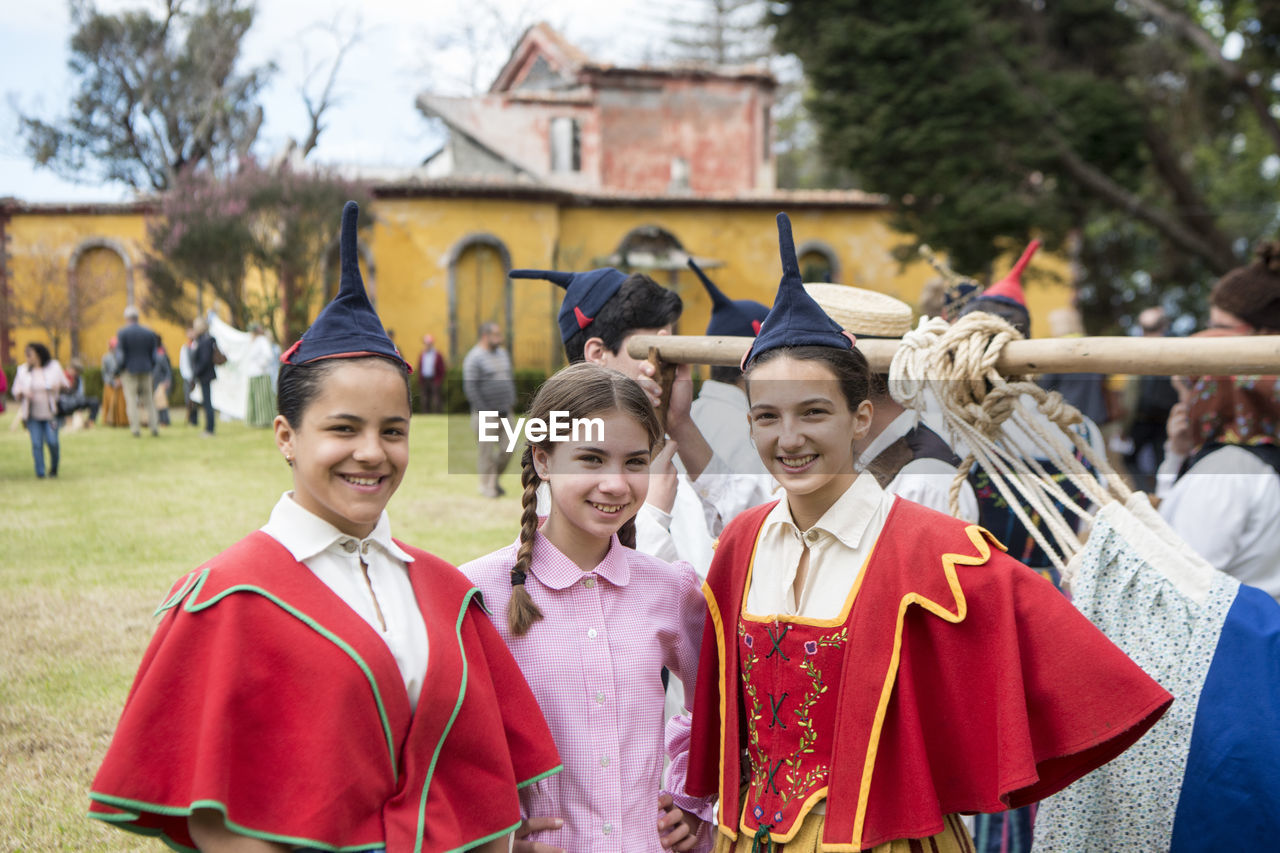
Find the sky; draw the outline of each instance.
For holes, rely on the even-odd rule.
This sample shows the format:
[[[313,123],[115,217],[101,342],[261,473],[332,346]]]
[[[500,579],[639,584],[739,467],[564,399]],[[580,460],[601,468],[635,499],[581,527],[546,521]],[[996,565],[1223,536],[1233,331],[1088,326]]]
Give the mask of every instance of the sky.
[[[258,0],[256,20],[241,49],[245,68],[273,61],[278,67],[262,100],[266,117],[255,152],[266,159],[308,131],[301,93],[308,70],[333,57],[337,48],[333,32],[360,31],[361,37],[345,57],[339,79],[337,104],[327,115],[326,128],[309,162],[402,168],[415,166],[440,147],[440,131],[414,108],[414,97],[422,91],[466,95],[473,81],[483,91],[502,65],[522,28],[542,19],[594,57],[611,62],[639,62],[662,55],[675,0],[348,0]],[[18,134],[18,110],[49,120],[64,116],[76,87],[67,66],[71,28],[66,0],[0,0],[0,129],[0,197],[13,196],[26,202],[121,201],[131,197],[127,186],[72,183],[33,165]],[[158,0],[97,0],[98,8],[109,13],[127,8],[161,8]]]

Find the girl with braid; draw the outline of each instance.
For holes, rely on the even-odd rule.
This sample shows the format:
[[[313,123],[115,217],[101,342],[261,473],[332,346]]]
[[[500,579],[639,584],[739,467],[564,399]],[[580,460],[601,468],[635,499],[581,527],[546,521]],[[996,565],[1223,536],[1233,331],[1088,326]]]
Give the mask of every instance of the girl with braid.
[[[581,362],[558,372],[539,389],[526,416],[549,423],[553,412],[579,427],[567,441],[530,441],[522,454],[523,511],[520,535],[514,544],[460,567],[476,585],[543,711],[563,760],[564,771],[520,790],[525,823],[517,835],[517,852],[705,850],[709,833],[698,831],[714,800],[688,797],[684,792],[689,716],[675,718],[666,727],[666,752],[672,759],[664,785],[663,717],[664,695],[661,672],[665,666],[693,690],[705,611],[698,577],[688,563],[668,563],[634,550],[636,514],[647,496],[650,463],[664,435],[654,409],[640,386],[621,372]],[[551,496],[549,514],[539,527],[536,491],[545,480]]]

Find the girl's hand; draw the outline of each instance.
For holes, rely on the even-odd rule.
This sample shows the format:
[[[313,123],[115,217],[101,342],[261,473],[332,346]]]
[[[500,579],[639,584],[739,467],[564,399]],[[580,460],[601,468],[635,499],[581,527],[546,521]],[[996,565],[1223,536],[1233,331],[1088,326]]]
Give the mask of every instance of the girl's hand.
[[[690,851],[696,844],[703,821],[694,815],[685,813],[675,805],[670,793],[661,793],[658,799],[659,808],[663,813],[658,822],[658,828],[662,848],[678,851]]]
[[[564,822],[562,818],[544,817],[531,817],[524,820],[515,833],[515,840],[512,853],[567,853],[564,850],[544,843],[524,840],[532,833],[562,828]]]
[[[674,440],[668,439],[650,464],[649,479],[649,489],[646,501],[669,515],[672,511],[678,484],[678,473],[673,463],[673,459],[677,446]]]

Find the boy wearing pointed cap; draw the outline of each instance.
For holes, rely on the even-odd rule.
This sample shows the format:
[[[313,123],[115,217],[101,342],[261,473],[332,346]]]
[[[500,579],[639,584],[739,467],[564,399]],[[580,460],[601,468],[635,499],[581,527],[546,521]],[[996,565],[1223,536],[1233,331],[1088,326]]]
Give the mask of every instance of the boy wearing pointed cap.
[[[588,361],[616,369],[637,380],[657,405],[661,392],[649,361],[632,358],[626,350],[626,340],[636,334],[669,334],[683,309],[681,298],[642,274],[627,275],[610,267],[578,273],[522,269],[512,270],[511,278],[544,278],[566,290],[557,321],[569,362]],[[715,454],[690,416],[693,389],[687,364],[678,371],[668,409],[667,432],[671,439],[650,468],[656,476],[675,450],[699,500],[706,531],[701,537],[704,542],[718,534],[725,522],[743,509],[767,499],[771,490],[767,478],[735,472],[725,460]],[[680,486],[674,468],[667,478],[654,477],[646,503],[636,518],[637,549],[666,560],[689,559],[702,574],[709,563],[710,552],[681,554],[672,530]],[[694,543],[699,537],[692,534],[685,542]]]
[[[356,260],[356,205],[349,202],[343,213],[340,291],[301,339],[282,356],[274,433],[278,448],[292,472],[293,488],[279,499],[266,525],[178,581],[159,610],[159,622],[90,795],[90,816],[132,832],[159,837],[175,849],[284,851],[301,849],[388,852],[452,850],[506,851],[521,820],[517,789],[559,770],[559,755],[531,692],[464,575],[440,559],[392,538],[385,508],[407,468],[410,409],[409,368],[389,339],[366,296]]]

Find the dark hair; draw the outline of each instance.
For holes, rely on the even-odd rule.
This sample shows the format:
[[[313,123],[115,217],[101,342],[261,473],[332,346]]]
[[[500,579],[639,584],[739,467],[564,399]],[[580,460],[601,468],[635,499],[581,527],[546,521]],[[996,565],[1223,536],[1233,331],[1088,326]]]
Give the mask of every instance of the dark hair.
[[[1233,315],[1256,330],[1280,331],[1280,241],[1262,242],[1255,249],[1255,258],[1252,263],[1234,269],[1225,274],[1213,287],[1210,294],[1210,304]]]
[[[1028,309],[1009,300],[979,296],[967,302],[959,312],[959,317],[976,312],[982,312],[996,316],[1008,323],[1026,339],[1030,339],[1031,323]]]
[[[51,360],[51,354],[49,350],[43,343],[35,342],[31,342],[27,344],[27,348],[33,351],[36,355],[41,367],[47,366]]]
[[[369,356],[358,358],[328,358],[301,364],[281,364],[277,382],[277,412],[294,428],[299,427],[306,410],[320,393],[321,387],[328,374],[338,366],[359,361],[374,361],[384,363],[398,371],[404,380],[407,396],[412,410],[412,386],[406,366],[401,362],[379,356]]]
[[[711,380],[727,384],[735,384],[743,377],[743,373],[740,368],[734,366],[718,365],[711,365],[709,375]]]
[[[594,364],[576,363],[560,370],[539,387],[526,413],[526,417],[547,420],[552,411],[567,412],[570,419],[585,418],[607,412],[618,411],[632,418],[644,428],[648,436],[651,451],[663,442],[663,429],[647,396],[636,382],[620,372]],[[549,450],[553,445],[549,438],[526,446],[521,459],[522,515],[516,561],[511,570],[513,589],[507,612],[509,629],[516,636],[523,636],[543,615],[530,596],[524,584],[529,569],[538,519],[536,512],[538,486],[541,481],[533,464],[533,446]],[[635,521],[633,516],[618,531],[619,540],[626,547],[635,548]]]
[[[849,410],[854,412],[861,403],[868,399],[871,381],[871,375],[868,363],[863,353],[856,348],[844,349],[834,347],[808,345],[792,347],[779,347],[765,351],[754,358],[746,367],[747,393],[750,400],[750,377],[755,368],[782,355],[797,360],[811,360],[823,362],[836,377]]]
[[[617,354],[625,338],[635,330],[660,328],[675,322],[681,316],[683,305],[680,295],[659,285],[648,276],[637,273],[628,277],[614,296],[599,310],[591,323],[564,342],[566,357],[571,364],[583,361],[586,341],[597,336],[611,353]]]

